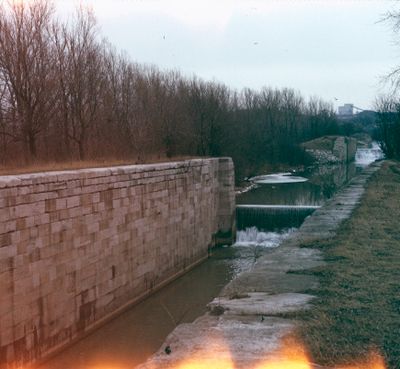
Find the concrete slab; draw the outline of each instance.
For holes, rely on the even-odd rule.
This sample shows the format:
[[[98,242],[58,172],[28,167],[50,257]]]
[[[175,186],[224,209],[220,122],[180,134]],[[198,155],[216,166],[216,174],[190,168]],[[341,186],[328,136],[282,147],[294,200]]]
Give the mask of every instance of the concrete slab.
[[[287,313],[303,309],[308,308],[308,304],[314,297],[310,295],[297,293],[292,293],[276,294],[272,295],[267,293],[249,293],[245,295],[239,295],[235,298],[218,297],[213,300],[208,306],[212,312],[216,310],[219,311],[224,311],[224,314],[231,315],[257,315],[262,316],[273,315],[281,313]]]
[[[278,349],[280,340],[294,328],[294,324],[286,320],[277,318],[264,318],[263,322],[259,317],[249,316],[245,317],[229,316],[223,316],[219,317],[205,316],[190,324],[182,324],[169,336],[159,351],[146,363],[139,368],[145,369],[190,367],[191,363],[202,363],[201,368],[226,368],[230,367],[247,368],[255,366],[258,361],[265,360],[271,352]],[[166,354],[167,347],[170,353]]]

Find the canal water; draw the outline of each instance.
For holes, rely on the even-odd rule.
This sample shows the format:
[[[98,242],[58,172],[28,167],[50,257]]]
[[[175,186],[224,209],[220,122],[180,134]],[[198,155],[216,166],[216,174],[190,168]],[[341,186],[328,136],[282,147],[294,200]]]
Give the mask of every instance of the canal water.
[[[37,369],[125,369],[132,368],[141,363],[160,348],[166,337],[180,323],[191,322],[206,312],[206,306],[221,290],[231,280],[240,273],[251,268],[258,258],[270,248],[278,246],[295,228],[289,226],[276,229],[261,229],[251,225],[237,231],[237,242],[233,246],[216,249],[208,260],[91,334],[41,365]],[[376,145],[371,148],[358,150],[356,158],[356,162],[346,166],[322,166],[299,173],[279,173],[272,177],[262,176],[255,178],[256,187],[252,190],[237,196],[237,203],[249,205],[285,205],[320,206],[361,169],[382,156]]]

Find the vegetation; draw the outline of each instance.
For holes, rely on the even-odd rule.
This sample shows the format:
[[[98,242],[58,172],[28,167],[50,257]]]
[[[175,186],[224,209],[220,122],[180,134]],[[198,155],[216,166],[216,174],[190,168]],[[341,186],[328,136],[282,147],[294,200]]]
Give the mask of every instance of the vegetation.
[[[387,158],[391,158],[400,159],[400,102],[393,97],[382,97],[377,101],[378,115],[378,138],[381,147]]]
[[[400,98],[399,94],[400,80],[400,67],[396,66],[386,77],[386,82],[389,82],[391,87],[390,91],[387,95],[383,95],[377,98],[376,104],[378,123],[377,139],[379,140],[381,147],[387,158],[391,158],[400,159]],[[394,33],[398,36],[400,29],[400,10],[394,10],[388,12],[383,19],[383,21],[389,22],[392,26]]]
[[[400,199],[400,164],[396,162],[386,162],[370,181],[369,185],[360,205],[349,220],[343,224],[336,237],[306,247],[315,247],[321,250],[325,257],[326,265],[310,271],[319,277],[320,285],[318,289],[310,292],[318,296],[311,310],[301,315],[303,322],[300,334],[310,349],[314,360],[325,365],[341,365],[359,360],[372,351],[381,352],[390,369],[400,368],[400,290],[398,282],[400,278],[400,242],[399,231],[400,208],[394,199]]]
[[[338,116],[340,134],[348,136],[352,136],[361,134],[365,135],[366,134],[373,138],[374,140],[378,139],[377,134],[377,112],[372,110],[363,110],[351,116]]]
[[[140,162],[153,158],[184,156],[211,156],[228,155],[234,158],[238,177],[255,172],[261,165],[281,163],[294,164],[302,163],[307,158],[297,143],[323,135],[337,133],[337,125],[332,106],[316,98],[306,102],[300,94],[290,89],[272,89],[233,91],[223,84],[184,77],[177,71],[161,71],[153,66],[137,65],[122,53],[118,53],[108,42],[100,40],[94,15],[88,10],[80,8],[71,22],[63,23],[56,19],[53,3],[49,0],[34,0],[27,2],[18,1],[2,2],[0,9],[0,163],[4,166],[18,166],[22,164],[92,160],[129,160]]]

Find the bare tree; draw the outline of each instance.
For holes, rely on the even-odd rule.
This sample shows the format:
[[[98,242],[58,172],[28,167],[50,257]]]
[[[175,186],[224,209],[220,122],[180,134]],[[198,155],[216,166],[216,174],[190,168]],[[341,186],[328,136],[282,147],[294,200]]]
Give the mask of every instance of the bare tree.
[[[392,94],[388,95],[382,95],[377,98],[375,104],[378,114],[378,125],[379,129],[378,136],[380,145],[387,158],[400,158],[400,103],[398,98],[397,98]]]
[[[185,103],[187,107],[193,126],[195,143],[197,147],[196,154],[203,156],[214,156],[219,155],[221,140],[223,137],[222,126],[227,118],[229,107],[230,91],[225,85],[209,82],[205,82],[194,77],[188,84],[188,92]]]
[[[66,148],[70,149],[70,140],[77,145],[79,160],[84,160],[87,155],[88,144],[90,136],[94,131],[95,125],[100,116],[103,90],[105,86],[105,78],[103,45],[96,40],[96,20],[90,10],[79,8],[76,21],[70,29],[66,24],[61,29],[60,36],[57,41],[58,75],[60,94],[60,101],[59,105],[62,115]]]
[[[17,129],[2,132],[11,136],[16,140],[21,140],[26,148],[26,159],[29,160],[37,157],[37,137],[49,124],[55,112],[55,103],[57,99],[53,49],[51,42],[50,29],[51,17],[53,13],[53,4],[47,1],[35,0],[28,3],[19,1],[11,2],[8,6],[0,4],[0,84],[6,87],[9,100],[6,107],[8,115],[12,116],[13,122]]]
[[[209,156],[226,155],[233,156],[239,172],[256,171],[263,165],[289,161],[299,156],[298,145],[301,141],[331,132],[336,123],[332,108],[317,98],[306,104],[302,96],[294,90],[265,88],[260,91],[245,89],[240,93],[223,84],[205,81],[198,78],[185,78],[175,71],[162,71],[154,66],[144,66],[132,63],[126,55],[118,54],[110,44],[99,40],[95,18],[91,11],[81,7],[70,24],[55,21],[52,2],[48,0],[33,0],[28,3],[15,1],[0,7],[0,137],[3,157],[11,157],[20,146],[24,148],[27,159],[36,157],[62,159],[108,158],[122,156],[144,161],[149,157],[170,157],[178,155],[192,155]]]

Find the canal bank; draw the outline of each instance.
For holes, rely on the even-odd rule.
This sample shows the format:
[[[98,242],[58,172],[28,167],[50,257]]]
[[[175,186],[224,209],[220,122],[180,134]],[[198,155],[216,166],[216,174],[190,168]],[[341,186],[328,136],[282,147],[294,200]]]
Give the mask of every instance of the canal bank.
[[[210,312],[200,317],[193,323],[179,325],[168,337],[157,353],[140,368],[176,368],[186,364],[202,363],[200,367],[225,367],[248,368],[256,367],[269,360],[280,344],[281,339],[296,328],[296,321],[276,316],[285,313],[289,313],[308,308],[314,296],[302,292],[318,287],[318,278],[314,275],[294,273],[303,270],[325,265],[321,252],[315,249],[299,247],[303,244],[333,237],[340,224],[349,217],[363,195],[367,181],[379,168],[382,163],[375,163],[365,169],[348,184],[304,222],[297,232],[293,232],[278,248],[270,249],[256,261],[251,270],[242,273],[225,287],[219,296],[209,304]]]
[[[362,369],[377,368],[400,369],[400,292],[399,288],[400,270],[400,162],[386,161],[368,182],[368,186],[360,204],[349,219],[341,225],[335,236],[318,242],[311,242],[304,245],[320,250],[327,264],[322,267],[303,272],[318,276],[319,286],[313,292],[317,297],[309,311],[291,316],[302,322],[298,331],[299,338],[307,347],[314,362],[330,367]]]

